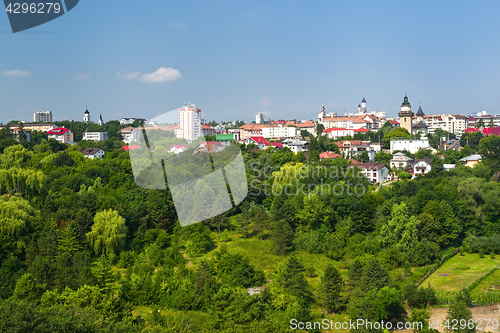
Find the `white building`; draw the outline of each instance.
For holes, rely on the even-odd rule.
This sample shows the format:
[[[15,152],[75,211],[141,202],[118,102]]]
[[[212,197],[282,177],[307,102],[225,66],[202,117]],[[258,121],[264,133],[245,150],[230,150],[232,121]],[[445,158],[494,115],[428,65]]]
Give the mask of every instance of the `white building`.
[[[105,153],[103,149],[99,148],[87,148],[82,151],[82,155],[83,154],[85,158],[94,159],[98,159],[102,160],[102,157],[103,159]]]
[[[91,118],[90,115],[90,113],[87,108],[85,112],[84,111],[83,121],[86,122],[90,122]]]
[[[329,138],[335,139],[340,138],[347,136],[353,136],[355,132],[354,131],[353,129],[339,128],[328,128],[323,131],[324,134]]]
[[[169,152],[174,153],[177,155],[181,153],[186,149],[187,145],[171,145],[170,148]]]
[[[404,153],[400,152],[393,155],[393,159],[390,160],[390,167],[394,169],[399,169],[403,170],[407,169],[407,167],[411,166],[413,162],[413,158],[407,157]]]
[[[280,124],[281,125],[270,127],[263,127],[262,130],[262,136],[266,138],[293,138],[300,134],[300,130],[298,127],[292,126],[288,126]]]
[[[409,172],[413,174],[414,176],[417,175],[422,175],[426,174],[432,170],[431,158],[425,158],[423,159],[417,159],[414,161],[412,166],[408,168]]]
[[[261,113],[260,113],[256,115],[256,124],[263,124],[264,122],[264,115]]]
[[[469,126],[469,122],[468,118],[462,115],[454,114],[439,114],[437,115],[429,115],[424,117],[424,121],[428,126],[428,131],[430,134],[434,134],[436,129],[440,129],[457,135],[464,133]],[[487,125],[487,123],[484,124]]]
[[[122,129],[121,128],[120,132],[122,136],[124,142],[128,144],[139,139],[139,136],[141,132],[141,128],[127,127]]]
[[[201,110],[196,107],[197,106],[188,102],[185,106],[179,109],[179,122],[178,137],[186,139],[188,142],[192,142],[202,135],[201,118]]]
[[[392,139],[390,142],[390,151],[391,153],[395,151],[401,151],[405,150],[413,154],[417,152],[420,149],[431,149],[427,136],[417,140],[406,139],[408,138],[400,139]]]
[[[301,151],[304,152],[308,151],[309,142],[308,141],[304,141],[297,139],[293,140],[289,139],[287,139],[282,142],[284,147],[287,147],[296,154]]]
[[[148,119],[140,118],[123,118],[120,120],[120,124],[123,125],[127,124],[131,124],[136,120],[138,120],[146,122],[150,121]]]
[[[348,169],[355,167],[359,168],[362,174],[367,177],[370,182],[375,183],[385,182],[388,178],[388,171],[387,167],[383,164],[375,163],[359,163],[357,164],[353,164],[349,165]]]
[[[34,113],[34,122],[52,122],[52,112],[50,111],[38,111]]]
[[[56,128],[52,129],[47,132],[48,136],[48,139],[54,139],[59,142],[64,143],[70,143],[74,142],[73,137],[73,132],[69,129],[65,129],[67,128],[59,127],[61,128]]]
[[[108,140],[107,139],[107,133],[105,132],[85,132],[84,131],[82,140],[102,141]]]

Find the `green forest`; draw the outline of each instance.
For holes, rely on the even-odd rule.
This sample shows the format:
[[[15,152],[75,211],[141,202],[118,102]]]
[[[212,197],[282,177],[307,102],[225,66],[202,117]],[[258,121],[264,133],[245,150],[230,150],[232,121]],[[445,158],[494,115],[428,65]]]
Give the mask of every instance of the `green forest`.
[[[427,322],[431,307],[448,307],[448,318],[471,319],[470,308],[479,300],[468,288],[445,294],[425,283],[425,279],[451,257],[477,253],[485,260],[500,254],[500,137],[470,137],[462,152],[416,153],[423,157],[431,157],[435,167],[426,175],[381,186],[370,184],[367,179],[347,170],[349,159],[319,160],[319,152],[339,150],[333,141],[322,136],[311,138],[309,157],[283,149],[256,150],[253,146],[240,146],[246,168],[249,196],[230,210],[205,221],[184,227],[180,226],[170,190],[143,189],[136,185],[128,152],[120,149],[119,124],[107,123],[110,140],[100,143],[81,141],[74,145],[61,144],[34,132],[34,142],[16,142],[4,128],[0,135],[0,332],[292,332],[291,318],[301,322],[343,322],[360,318],[381,322]],[[477,151],[483,156],[483,162],[472,168],[460,165],[458,159]],[[103,160],[84,159],[81,149],[99,146],[107,152]],[[385,128],[380,133],[361,135],[354,139],[388,142],[392,131]],[[392,156],[381,152],[375,159],[386,165]],[[76,122],[66,125],[73,126],[77,139],[85,129]],[[451,171],[439,170],[443,163],[458,163]],[[325,187],[344,189],[334,194],[320,190]],[[273,189],[291,183],[287,193]],[[350,331],[379,332],[383,330],[362,328]],[[303,329],[311,332],[330,331],[313,327]],[[499,294],[489,300],[490,304],[500,301]],[[424,325],[422,331],[432,331]],[[439,138],[430,141],[439,144]]]

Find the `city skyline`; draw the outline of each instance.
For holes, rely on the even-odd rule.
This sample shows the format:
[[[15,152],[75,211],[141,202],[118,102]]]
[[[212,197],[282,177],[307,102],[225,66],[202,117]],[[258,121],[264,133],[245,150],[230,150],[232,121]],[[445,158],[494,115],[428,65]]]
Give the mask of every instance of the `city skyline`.
[[[127,3],[112,1],[100,4],[98,12],[90,2],[81,3],[78,10],[26,33],[9,34],[7,15],[0,16],[0,27],[3,49],[0,59],[0,123],[14,119],[30,121],[36,111],[51,110],[55,120],[80,120],[86,107],[95,115],[102,114],[105,121],[127,117],[143,117],[151,119],[190,101],[200,106],[203,119],[221,121],[243,120],[249,122],[261,111],[267,119],[315,119],[323,103],[328,111],[343,115],[344,111],[355,112],[362,97],[366,98],[368,111],[386,111],[387,117],[396,117],[406,91],[413,109],[421,105],[426,115],[446,113],[468,115],[485,110],[490,114],[500,114],[500,104],[496,98],[500,68],[495,56],[500,48],[494,37],[500,26],[495,16],[500,4],[488,2],[471,5],[466,2],[403,4],[394,2],[354,4],[306,3],[301,1],[200,4],[195,5],[151,1],[140,7]]]

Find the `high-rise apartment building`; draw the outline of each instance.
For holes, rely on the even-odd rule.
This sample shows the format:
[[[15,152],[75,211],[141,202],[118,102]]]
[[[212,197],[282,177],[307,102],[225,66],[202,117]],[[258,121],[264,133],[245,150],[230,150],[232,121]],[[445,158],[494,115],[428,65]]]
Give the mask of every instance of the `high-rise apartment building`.
[[[50,111],[38,111],[34,113],[34,121],[35,123],[44,122],[52,122],[52,112]]]
[[[201,110],[197,108],[195,104],[187,103],[185,106],[179,109],[179,128],[177,133],[179,138],[183,138],[190,142],[195,140],[202,135],[201,120]]]

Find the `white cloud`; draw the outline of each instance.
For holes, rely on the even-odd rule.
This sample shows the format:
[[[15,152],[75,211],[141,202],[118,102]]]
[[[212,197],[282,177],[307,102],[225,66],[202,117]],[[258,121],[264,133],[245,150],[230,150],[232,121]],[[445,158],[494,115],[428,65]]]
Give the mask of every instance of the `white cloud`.
[[[261,107],[266,108],[271,106],[272,104],[272,102],[270,98],[265,96],[261,98],[260,103]]]
[[[74,79],[79,80],[86,80],[90,79],[91,75],[92,74],[79,74],[80,75],[76,75],[74,78]]]
[[[117,72],[116,75],[116,77],[123,79],[137,79],[140,75],[141,74],[140,72],[136,72],[126,73],[122,74],[121,72]]]
[[[175,69],[171,67],[166,68],[164,67],[160,67],[154,72],[150,73],[146,73],[141,75],[141,72],[124,73],[118,72],[116,73],[116,77],[123,79],[137,79],[143,82],[152,83],[161,83],[170,81],[174,81],[183,77],[179,70]]]
[[[177,80],[178,79],[182,77],[180,71],[171,67],[165,68],[166,67],[161,67],[152,73],[147,73],[142,75],[140,78],[141,81],[151,83],[158,83]]]
[[[2,73],[6,76],[13,77],[25,77],[32,76],[32,73],[28,71],[18,70],[11,70],[7,71],[5,71]]]
[[[188,28],[188,26],[187,25],[183,23],[171,22],[170,25],[171,28],[176,29],[183,30]]]

